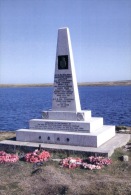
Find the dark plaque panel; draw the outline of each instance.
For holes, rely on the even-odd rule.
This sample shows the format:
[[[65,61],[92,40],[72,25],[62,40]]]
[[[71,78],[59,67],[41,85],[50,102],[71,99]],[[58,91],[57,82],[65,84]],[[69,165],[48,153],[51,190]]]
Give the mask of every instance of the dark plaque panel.
[[[61,55],[63,56],[58,56],[58,69],[68,69],[68,55]]]

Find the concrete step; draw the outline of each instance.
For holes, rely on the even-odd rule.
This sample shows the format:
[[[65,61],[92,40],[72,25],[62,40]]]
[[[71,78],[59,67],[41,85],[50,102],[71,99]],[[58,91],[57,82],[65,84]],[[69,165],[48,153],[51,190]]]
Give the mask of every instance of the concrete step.
[[[83,121],[88,119],[91,118],[91,111],[89,110],[82,110],[78,112],[72,111],[55,111],[51,110],[49,111],[43,111],[42,113],[42,117],[43,119],[56,120],[62,120],[66,121],[64,120],[79,121]]]
[[[57,131],[33,129],[21,129],[16,131],[16,136],[18,141],[33,142],[43,143],[56,144],[62,144],[79,146],[98,147],[104,143],[108,140],[115,136],[115,126],[103,126],[103,127],[99,129],[99,131],[94,132],[90,133],[78,132]]]
[[[29,129],[36,129],[43,130],[47,130],[52,131],[50,130],[57,131],[70,131],[75,132],[80,131],[93,132],[102,127],[103,125],[103,118],[99,117],[91,117],[91,118],[85,121],[72,121],[68,120],[62,121],[64,120],[57,120],[41,119],[31,119],[29,122]]]

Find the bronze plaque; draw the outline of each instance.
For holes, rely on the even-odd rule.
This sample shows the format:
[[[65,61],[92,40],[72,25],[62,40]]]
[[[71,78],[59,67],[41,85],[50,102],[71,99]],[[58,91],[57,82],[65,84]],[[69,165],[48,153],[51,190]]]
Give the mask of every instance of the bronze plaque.
[[[68,55],[61,55],[63,56],[58,56],[58,69],[68,69]]]

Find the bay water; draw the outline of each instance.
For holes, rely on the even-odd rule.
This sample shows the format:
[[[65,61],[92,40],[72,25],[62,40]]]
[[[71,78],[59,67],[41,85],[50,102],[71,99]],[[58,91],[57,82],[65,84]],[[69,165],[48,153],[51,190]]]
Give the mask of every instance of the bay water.
[[[16,87],[12,88],[0,88],[0,130],[5,131],[11,130],[12,131],[22,128],[28,128],[29,120],[35,118],[41,118],[42,112],[43,110],[47,110],[51,109],[52,105],[52,101],[53,87]],[[92,110],[92,116],[97,117],[104,117],[104,125],[114,125],[131,126],[131,86],[79,86],[79,92],[81,104],[81,108],[84,110]]]

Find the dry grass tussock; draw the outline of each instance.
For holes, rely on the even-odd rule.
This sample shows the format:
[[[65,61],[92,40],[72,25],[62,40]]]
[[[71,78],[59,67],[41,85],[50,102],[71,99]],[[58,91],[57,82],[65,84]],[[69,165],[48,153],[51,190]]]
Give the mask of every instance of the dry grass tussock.
[[[112,157],[113,163],[107,167],[101,170],[95,170],[91,171],[78,168],[73,170],[65,168],[61,168],[58,164],[58,162],[49,161],[40,166],[33,168],[33,164],[27,163],[23,161],[20,161],[14,164],[0,164],[0,195],[30,195],[28,194],[35,195],[131,195],[131,177],[130,179],[131,172],[131,160],[127,162],[121,161],[119,157],[124,154],[128,154],[130,159],[131,159],[130,151],[125,151],[121,148],[117,149]]]
[[[15,137],[16,135],[15,136],[15,131],[0,131],[0,141],[4,140],[5,139],[10,139]]]

